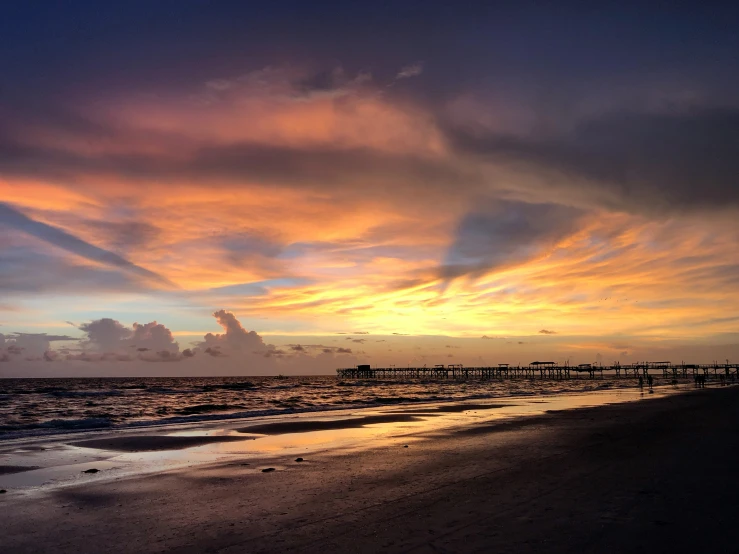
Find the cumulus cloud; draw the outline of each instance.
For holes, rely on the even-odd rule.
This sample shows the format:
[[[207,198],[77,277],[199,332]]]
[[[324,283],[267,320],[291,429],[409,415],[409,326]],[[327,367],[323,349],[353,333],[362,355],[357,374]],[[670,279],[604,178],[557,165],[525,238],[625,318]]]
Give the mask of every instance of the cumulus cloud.
[[[352,349],[316,344],[289,344],[285,348],[266,343],[258,333],[246,330],[232,312],[221,309],[212,313],[224,333],[209,333],[193,348],[187,348],[181,351],[169,328],[155,321],[143,324],[135,323],[130,327],[112,318],[103,318],[81,324],[77,327],[86,335],[82,339],[64,335],[14,333],[10,335],[0,334],[0,361],[4,362],[16,360],[31,362],[126,362],[178,362],[196,357],[199,352],[208,357],[222,359],[218,363],[229,368],[254,367],[267,372],[283,370],[290,372],[291,363],[299,364],[295,369],[304,372],[320,372],[337,356],[352,355]],[[76,347],[56,349],[49,348],[54,341],[72,341],[77,343]],[[196,367],[189,362],[188,371]]]
[[[49,361],[55,357],[54,353],[50,351],[53,342],[60,342],[73,341],[78,340],[74,337],[63,335],[50,335],[46,333],[13,333],[8,335],[0,334],[0,351],[7,362],[14,356],[23,356],[27,359],[43,359]]]
[[[129,340],[138,347],[144,347],[152,350],[172,352],[177,352],[179,349],[178,343],[175,341],[171,331],[163,325],[155,321],[144,324],[133,323],[133,332]]]
[[[264,342],[261,336],[254,331],[248,331],[243,327],[234,314],[223,309],[212,313],[218,323],[223,329],[225,333],[207,333],[199,346],[207,351],[208,350],[221,352],[223,350],[222,354],[215,354],[208,352],[212,355],[217,355],[228,354],[232,352],[265,354],[269,348]]]
[[[144,324],[135,323],[129,328],[113,318],[103,318],[79,325],[79,327],[86,335],[80,343],[83,349],[83,353],[78,355],[70,354],[66,359],[80,359],[84,361],[90,361],[96,358],[120,361],[128,361],[135,359],[129,354],[129,350],[135,350],[137,354],[136,359],[147,361],[176,361],[185,357],[192,357],[193,352],[189,350],[189,355],[179,355],[179,344],[175,341],[171,331],[165,326],[154,321]]]
[[[288,352],[272,344],[266,344],[261,336],[255,331],[247,331],[232,312],[222,309],[212,313],[216,320],[223,329],[224,333],[207,333],[202,341],[197,344],[198,348],[203,350],[207,354],[213,357],[230,357],[240,359],[247,359],[254,355],[263,358],[280,359],[289,356]],[[305,348],[299,345],[290,345],[290,353],[297,355],[305,352]]]
[[[214,346],[216,347],[207,347],[204,349],[204,353],[209,355],[213,357],[219,357],[224,355],[223,353],[218,346]]]
[[[87,334],[86,345],[95,350],[106,352],[111,352],[130,345],[125,343],[132,336],[133,331],[116,320],[109,318],[103,318],[88,323],[84,323],[79,326],[80,330]]]

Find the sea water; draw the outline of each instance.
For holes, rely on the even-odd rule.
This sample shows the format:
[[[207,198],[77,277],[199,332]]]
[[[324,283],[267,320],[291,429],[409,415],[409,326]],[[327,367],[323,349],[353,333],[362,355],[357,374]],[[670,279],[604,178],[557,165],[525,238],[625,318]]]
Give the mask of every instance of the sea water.
[[[203,421],[211,421],[305,412],[316,412],[354,408],[419,403],[563,394],[636,387],[634,379],[573,379],[560,381],[529,379],[494,381],[396,381],[340,380],[333,376],[291,376],[287,377],[181,377],[26,379],[0,379],[0,440],[28,436],[47,435],[97,429],[111,429]]]

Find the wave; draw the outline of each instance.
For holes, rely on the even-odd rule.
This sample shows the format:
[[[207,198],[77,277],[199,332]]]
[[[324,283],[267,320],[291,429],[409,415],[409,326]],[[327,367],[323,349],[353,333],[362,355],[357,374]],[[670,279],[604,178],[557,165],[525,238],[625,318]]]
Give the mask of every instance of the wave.
[[[190,415],[211,412],[221,412],[245,407],[242,405],[216,404],[197,404],[184,407],[176,410],[176,413],[186,415]]]
[[[75,419],[54,419],[41,422],[31,423],[23,423],[13,424],[11,423],[0,425],[0,431],[7,432],[38,429],[57,430],[84,430],[108,428],[113,426],[113,422],[110,418],[94,417],[89,418]]]
[[[125,393],[118,390],[84,391],[74,390],[70,391],[58,390],[46,393],[56,397],[74,398],[91,397],[120,396]]]
[[[39,393],[36,398],[5,396],[9,401],[0,413],[0,441],[32,435],[49,435],[99,429],[118,429],[161,426],[175,424],[234,420],[276,415],[418,404],[423,403],[543,396],[567,393],[584,393],[606,389],[631,388],[635,386],[633,380],[607,381],[577,381],[559,382],[523,380],[475,382],[413,381],[342,381],[326,377],[316,378],[312,385],[302,377],[294,382],[255,377],[248,379],[204,378],[113,380],[69,380],[63,387],[47,381],[42,387],[38,381],[24,380],[13,382],[1,394],[21,388]]]
[[[0,441],[27,437],[69,433],[85,430],[102,430],[167,426],[167,425],[231,420],[301,413],[307,413],[388,406],[388,402],[374,399],[352,399],[338,405],[308,405],[301,407],[280,407],[223,413],[191,413],[153,419],[145,419],[116,423],[109,418],[57,419],[37,423],[0,426]],[[486,398],[495,398],[501,395],[478,395],[425,398],[406,398],[404,402],[391,402],[394,404],[426,402],[447,402]],[[234,405],[226,409],[234,409]]]

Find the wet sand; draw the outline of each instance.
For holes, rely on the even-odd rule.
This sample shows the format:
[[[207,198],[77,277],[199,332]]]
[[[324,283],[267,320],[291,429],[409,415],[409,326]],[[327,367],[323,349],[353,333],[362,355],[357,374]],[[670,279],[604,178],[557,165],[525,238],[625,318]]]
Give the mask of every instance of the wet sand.
[[[67,443],[73,446],[122,452],[149,452],[182,449],[214,443],[246,440],[249,437],[219,436],[186,436],[154,435],[148,436],[135,435],[84,440]]]
[[[378,552],[591,552],[735,551],[736,538],[733,534],[739,488],[739,387],[699,391],[639,402],[557,412],[501,424],[488,422],[427,434],[426,439],[393,443],[361,450],[315,453],[302,462],[269,457],[247,467],[231,462],[61,488],[38,495],[5,494],[0,499],[3,520],[0,548],[3,552]],[[268,466],[277,471],[261,473]]]
[[[341,419],[315,420],[308,419],[304,420],[269,423],[241,428],[236,431],[247,434],[262,434],[267,435],[274,434],[297,433],[316,431],[333,430],[359,428],[369,425],[375,424],[420,421],[421,418],[406,414],[413,412],[372,415]]]
[[[38,466],[30,466],[8,465],[0,465],[0,475],[5,475],[24,472],[33,470],[38,468]]]
[[[413,414],[425,414],[430,415],[436,413],[456,413],[488,410],[497,409],[506,405],[502,404],[477,404],[471,403],[451,404],[445,405],[439,405],[424,409],[425,408],[417,409],[413,408],[401,410],[398,410],[398,413]]]

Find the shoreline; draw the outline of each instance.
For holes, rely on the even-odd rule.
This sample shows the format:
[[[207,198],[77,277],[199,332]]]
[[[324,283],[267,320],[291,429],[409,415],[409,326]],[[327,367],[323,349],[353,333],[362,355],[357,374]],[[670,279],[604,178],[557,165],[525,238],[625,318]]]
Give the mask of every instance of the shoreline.
[[[239,454],[196,465],[106,479],[95,477],[30,494],[10,491],[0,497],[7,523],[0,541],[6,552],[46,551],[65,552],[205,552],[356,551],[359,543],[364,551],[484,551],[491,548],[520,551],[630,551],[677,549],[688,543],[698,547],[708,534],[721,545],[732,538],[720,530],[734,522],[735,467],[739,467],[739,387],[722,387],[592,407],[542,410],[537,414],[512,419],[454,414],[457,424],[439,428],[440,415],[429,419],[426,427],[404,422],[382,437],[366,435],[358,444],[308,450],[301,463],[285,450],[265,451],[255,458]],[[313,434],[308,432],[280,436],[291,440]],[[348,434],[368,429],[350,428]]]
[[[69,419],[57,418],[47,421],[28,424],[12,430],[4,429],[0,433],[0,447],[10,442],[51,438],[56,436],[141,430],[214,423],[257,419],[267,417],[286,417],[299,414],[315,414],[363,409],[406,408],[410,406],[421,406],[431,403],[450,403],[515,399],[539,396],[548,397],[566,394],[588,394],[602,390],[611,391],[630,391],[637,390],[636,381],[606,378],[593,380],[587,379],[577,379],[561,382],[595,385],[592,389],[569,389],[545,391],[531,390],[526,391],[500,390],[490,392],[440,398],[420,398],[354,402],[349,405],[322,405],[306,407],[286,407],[237,411],[222,411],[176,415],[152,419],[132,419],[122,422],[94,416],[83,419]],[[656,384],[655,390],[666,390],[676,385],[665,382]],[[686,388],[691,384],[684,379],[677,386]],[[535,384],[540,381],[523,379],[515,382],[530,382]],[[364,385],[354,383],[346,386],[353,389]],[[400,381],[389,381],[394,385],[406,384]],[[367,382],[367,386],[376,386],[379,382]]]
[[[622,389],[543,395],[525,395],[481,400],[417,403],[315,412],[291,413],[229,420],[203,421],[114,429],[97,429],[0,441],[0,489],[27,494],[78,484],[80,472],[97,469],[96,481],[161,472],[182,467],[206,465],[224,457],[254,459],[282,452],[286,455],[311,454],[317,450],[359,449],[387,444],[398,433],[416,437],[455,427],[466,428],[485,420],[497,425],[513,420],[541,415],[548,411],[613,403],[643,401],[650,398],[684,393],[687,388],[661,387],[652,395],[635,389]]]

